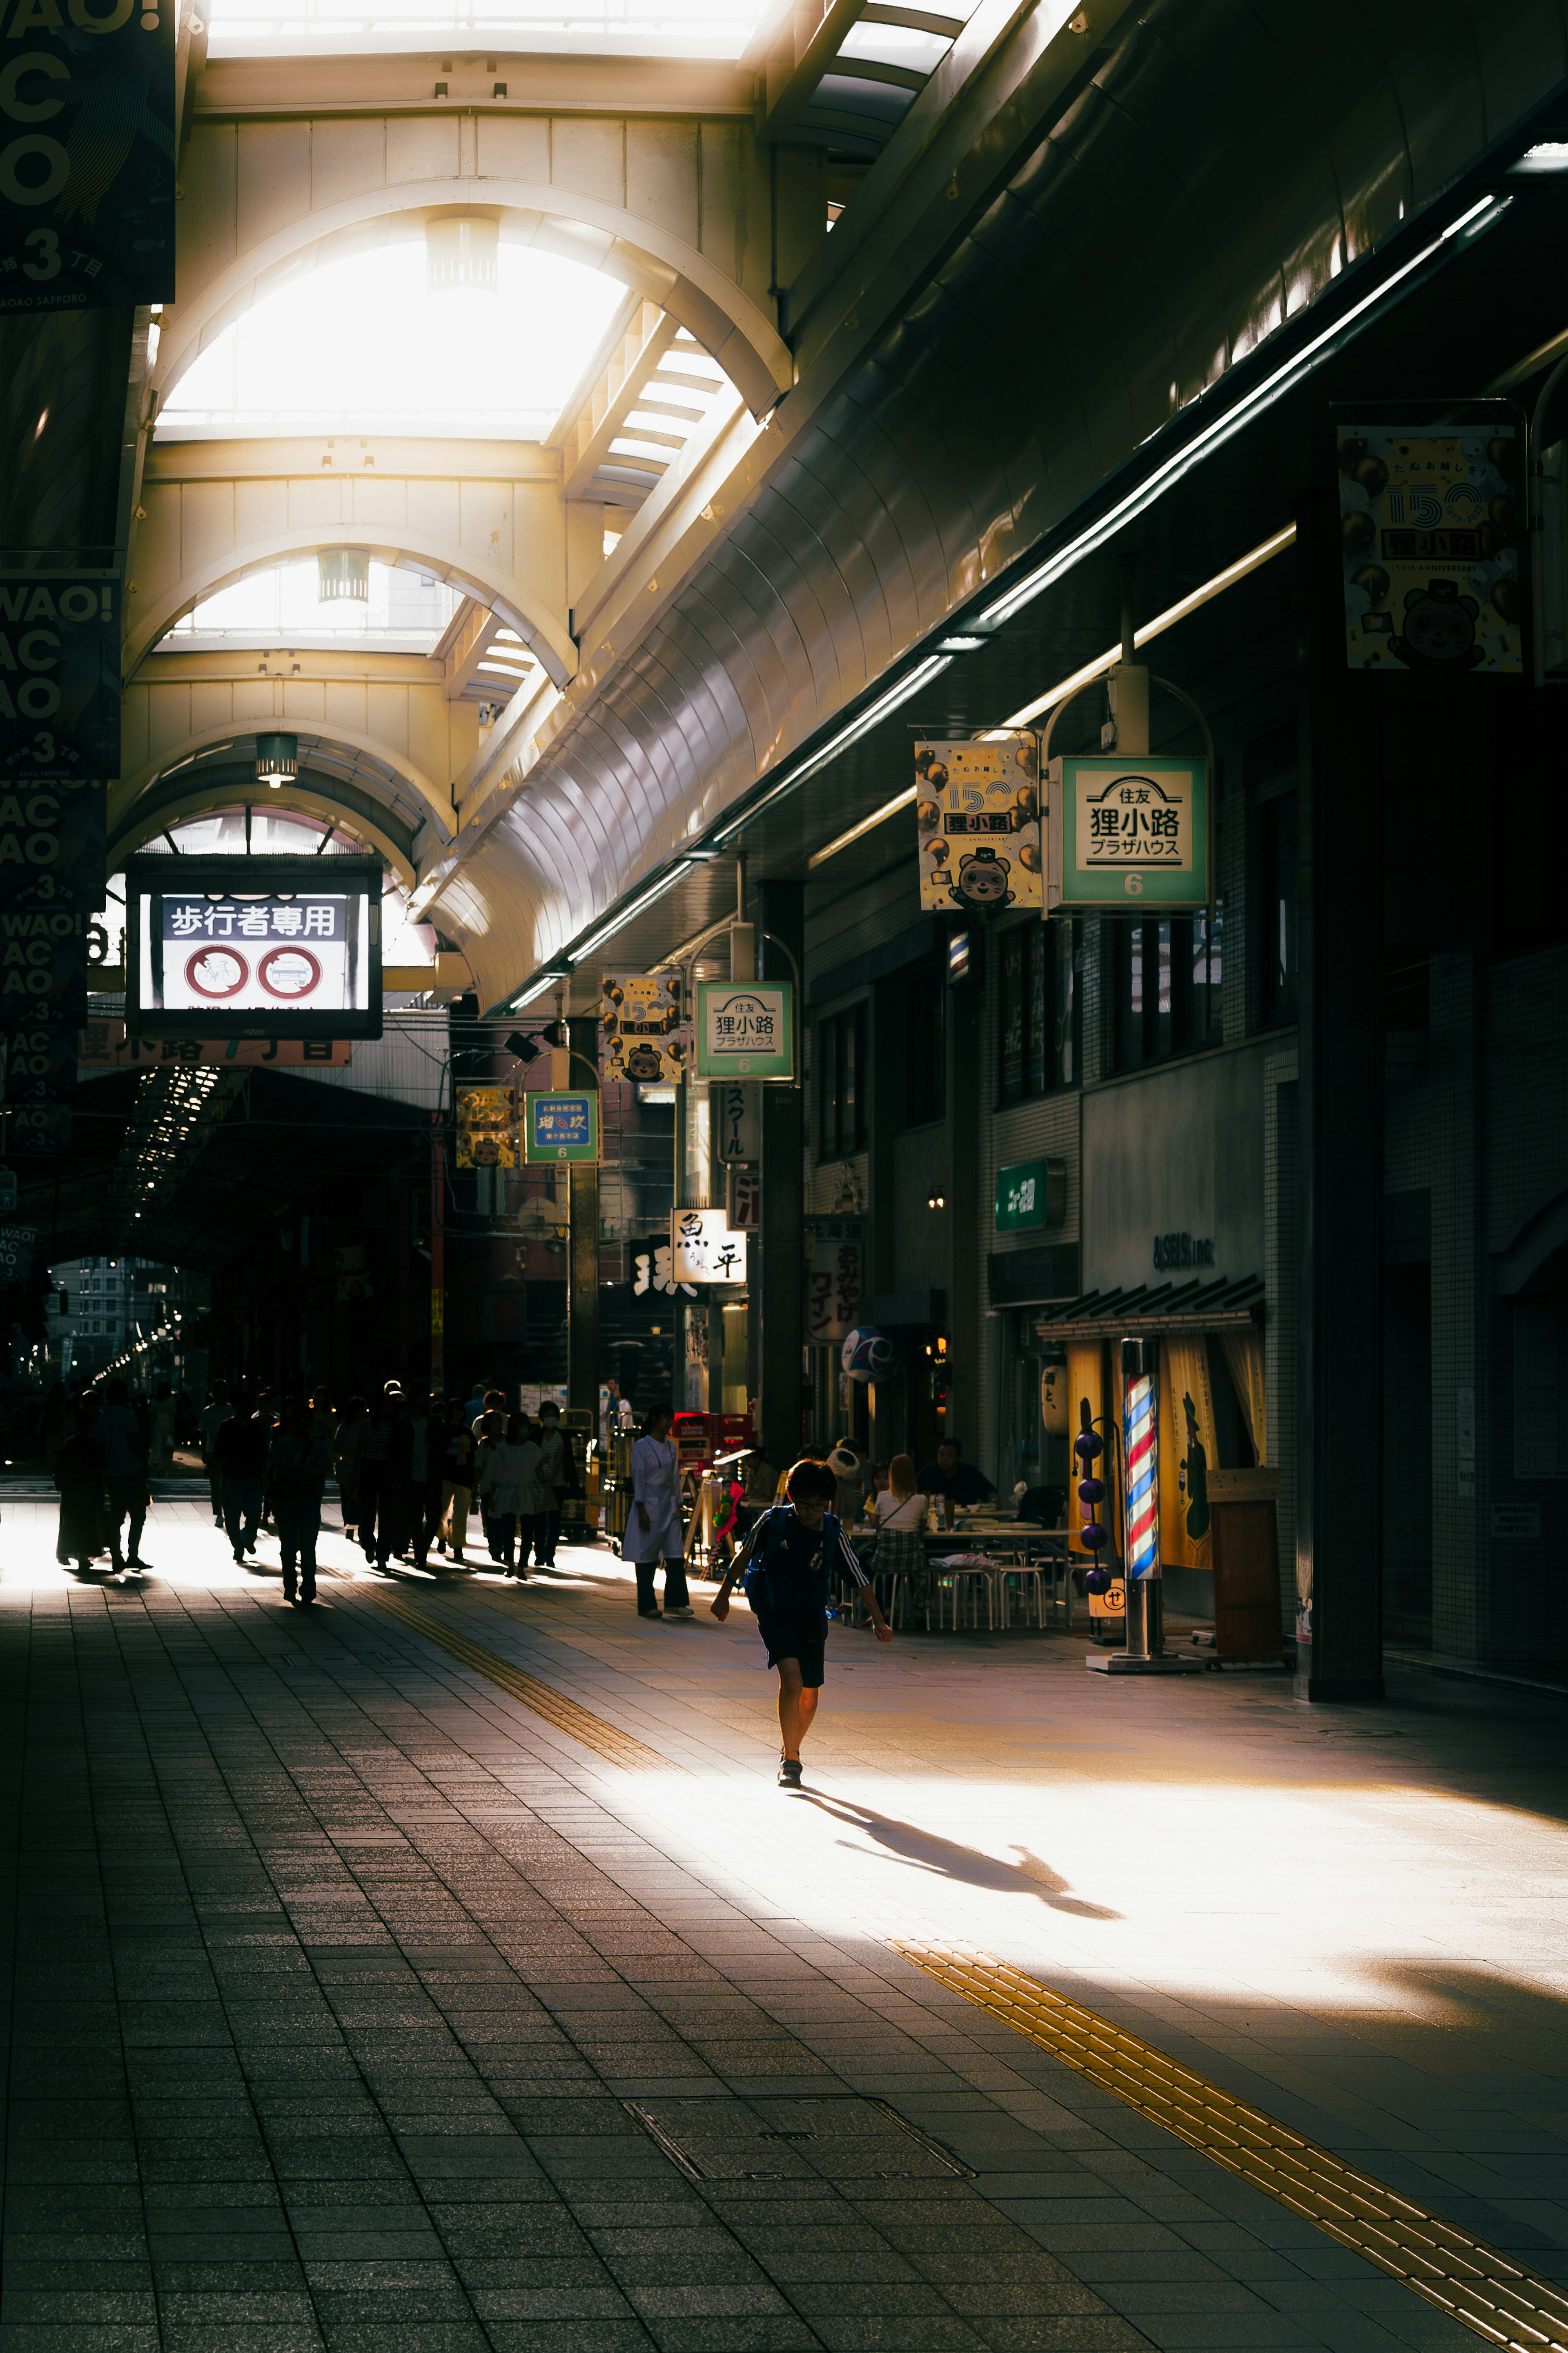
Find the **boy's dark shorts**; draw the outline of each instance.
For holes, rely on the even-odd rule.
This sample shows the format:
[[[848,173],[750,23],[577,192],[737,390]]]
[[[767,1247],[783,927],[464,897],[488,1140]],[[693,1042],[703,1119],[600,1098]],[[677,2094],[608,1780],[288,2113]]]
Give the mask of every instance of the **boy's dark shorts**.
[[[800,1666],[803,1687],[816,1689],[823,1684],[825,1669],[826,1626],[820,1609],[805,1611],[766,1610],[754,1612],[756,1623],[767,1648],[768,1665],[776,1667],[783,1659],[795,1659]]]

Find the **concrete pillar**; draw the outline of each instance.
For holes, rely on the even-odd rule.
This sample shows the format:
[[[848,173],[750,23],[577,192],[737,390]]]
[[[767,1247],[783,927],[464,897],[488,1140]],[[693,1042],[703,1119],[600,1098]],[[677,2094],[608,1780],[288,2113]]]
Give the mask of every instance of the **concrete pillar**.
[[[1346,672],[1339,613],[1342,597],[1337,517],[1326,491],[1319,494],[1305,537],[1315,628],[1310,765],[1300,803],[1300,1171],[1301,1215],[1300,1481],[1297,1533],[1299,1585],[1311,1592],[1310,1639],[1299,1651],[1300,1695],[1313,1702],[1382,1698],[1382,1290],[1384,1040],[1382,1002],[1382,695],[1390,681]]]
[[[1475,960],[1469,953],[1435,954],[1430,963],[1430,1028],[1432,1454],[1432,1649],[1444,1655],[1472,1662],[1487,1655],[1481,1532],[1491,1451],[1480,1439],[1491,1427],[1487,1394],[1489,1351],[1481,1343],[1491,1307],[1482,1293],[1483,1270],[1479,1237],[1480,1209],[1478,1141],[1478,1016]]]
[[[757,888],[758,977],[766,981],[791,980],[795,984],[797,1023],[795,1085],[767,1084],[763,1087],[763,1148],[761,1254],[760,1312],[761,1410],[764,1452],[782,1469],[797,1459],[802,1440],[803,1329],[803,1098],[799,1060],[804,1049],[804,1012],[799,984],[804,966],[804,882],[766,881]]]

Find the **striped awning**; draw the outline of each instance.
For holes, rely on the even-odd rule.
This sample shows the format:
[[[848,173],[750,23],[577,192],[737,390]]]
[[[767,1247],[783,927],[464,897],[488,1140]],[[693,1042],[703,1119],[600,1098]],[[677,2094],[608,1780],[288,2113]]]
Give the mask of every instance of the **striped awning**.
[[[1087,1293],[1066,1304],[1043,1310],[1034,1327],[1038,1337],[1066,1340],[1159,1335],[1163,1334],[1254,1327],[1263,1321],[1265,1291],[1260,1275],[1236,1282],[1191,1282]]]

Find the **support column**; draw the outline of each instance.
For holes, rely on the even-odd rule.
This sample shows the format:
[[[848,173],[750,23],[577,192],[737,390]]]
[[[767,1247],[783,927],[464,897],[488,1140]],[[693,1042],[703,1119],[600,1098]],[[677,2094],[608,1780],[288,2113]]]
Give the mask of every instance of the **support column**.
[[[1299,1588],[1310,1594],[1310,1642],[1299,1649],[1298,1690],[1308,1701],[1360,1701],[1382,1698],[1382,1343],[1384,1042],[1382,1002],[1384,680],[1345,670],[1339,616],[1342,596],[1337,503],[1327,489],[1318,491],[1306,540],[1313,658],[1310,749],[1300,807],[1300,1176],[1301,1195],[1300,1447],[1297,1536]]]
[[[758,885],[758,978],[796,981],[796,1084],[763,1086],[761,1338],[760,1345],[762,1435],[766,1457],[782,1469],[797,1460],[802,1439],[803,1345],[804,1096],[801,1068],[805,1049],[805,1010],[799,981],[804,970],[804,882],[767,881]]]
[[[429,1392],[434,1396],[443,1393],[445,1383],[445,1307],[446,1302],[444,1250],[445,1236],[446,1146],[445,1114],[438,1113],[433,1116],[431,1149],[429,1342]]]
[[[577,1163],[569,1167],[568,1390],[569,1407],[590,1413],[592,1430],[598,1429],[599,1345],[599,1166]],[[598,1090],[598,1022],[592,1017],[572,1018],[566,1026],[571,1052],[569,1085]]]

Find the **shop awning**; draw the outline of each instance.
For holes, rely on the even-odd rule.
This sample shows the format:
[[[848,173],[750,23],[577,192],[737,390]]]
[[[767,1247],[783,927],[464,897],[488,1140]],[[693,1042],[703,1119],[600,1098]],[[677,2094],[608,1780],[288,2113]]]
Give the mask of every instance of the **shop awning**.
[[[1263,1320],[1265,1291],[1262,1277],[1253,1276],[1236,1282],[1193,1282],[1090,1293],[1069,1303],[1043,1309],[1034,1326],[1037,1337],[1064,1340],[1155,1336],[1164,1334],[1257,1327]]]

